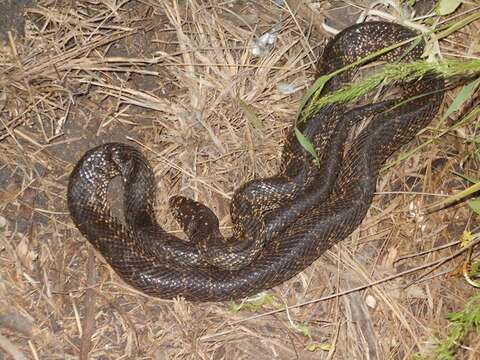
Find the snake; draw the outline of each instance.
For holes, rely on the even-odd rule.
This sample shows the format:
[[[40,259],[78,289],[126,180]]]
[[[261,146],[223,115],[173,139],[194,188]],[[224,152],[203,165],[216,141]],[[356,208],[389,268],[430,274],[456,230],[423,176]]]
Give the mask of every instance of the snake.
[[[281,284],[307,268],[327,250],[350,235],[362,222],[372,202],[379,172],[386,160],[408,142],[435,117],[443,101],[443,81],[441,77],[430,74],[418,79],[401,82],[398,86],[400,94],[391,99],[362,105],[348,104],[332,104],[322,107],[313,117],[294,125],[311,143],[318,155],[317,160],[300,144],[293,127],[286,137],[278,171],[271,177],[250,180],[235,190],[231,201],[232,237],[226,239],[221,233],[217,216],[204,204],[179,195],[170,198],[169,203],[174,217],[183,229],[188,239],[184,240],[163,229],[155,214],[155,176],[148,161],[138,147],[122,143],[107,143],[88,150],[72,169],[67,188],[67,205],[74,224],[119,276],[128,284],[146,294],[165,299],[180,297],[197,302],[233,300],[253,295]],[[327,43],[318,62],[318,74],[331,73],[381,49],[417,36],[416,32],[400,24],[382,21],[373,21],[353,25],[341,31]],[[412,61],[421,57],[425,43],[421,41],[411,46],[406,43],[379,57],[383,61]],[[123,218],[114,216],[108,198],[109,184],[116,176],[123,179]],[[356,69],[352,68],[330,79],[323,91],[330,93],[353,81]],[[353,125],[368,118],[368,122],[358,134],[349,138]]]

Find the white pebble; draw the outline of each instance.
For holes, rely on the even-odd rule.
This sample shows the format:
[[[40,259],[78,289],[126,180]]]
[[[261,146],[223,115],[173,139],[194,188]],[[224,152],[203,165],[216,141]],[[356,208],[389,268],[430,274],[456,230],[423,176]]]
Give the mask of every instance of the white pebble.
[[[365,297],[365,301],[367,305],[367,306],[373,309],[376,308],[377,304],[377,303],[376,299],[372,296],[371,295],[367,295],[366,299]]]
[[[7,224],[7,221],[4,217],[0,215],[0,228],[4,228]]]

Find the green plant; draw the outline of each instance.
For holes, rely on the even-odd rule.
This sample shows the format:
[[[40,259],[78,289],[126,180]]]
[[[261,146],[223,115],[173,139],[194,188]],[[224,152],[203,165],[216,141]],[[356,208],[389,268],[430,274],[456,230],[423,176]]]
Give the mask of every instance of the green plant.
[[[456,352],[469,333],[473,331],[478,335],[480,335],[480,293],[477,293],[467,301],[463,310],[456,312],[448,313],[447,318],[449,321],[448,334],[442,339],[436,339],[437,343],[432,355],[423,355],[417,354],[412,357],[412,359],[419,360],[454,360]]]
[[[452,59],[433,62],[422,60],[409,63],[397,63],[385,65],[382,71],[367,78],[359,83],[350,85],[330,94],[322,96],[321,91],[328,80],[342,72],[372,60],[381,55],[398,47],[412,42],[411,46],[421,39],[420,35],[407,40],[379,50],[332,73],[321,76],[315,82],[307,91],[301,102],[297,116],[298,121],[307,121],[325,105],[333,103],[345,103],[369,93],[379,86],[393,83],[397,81],[413,80],[421,77],[428,73],[435,73],[449,79],[460,76],[464,78],[478,78],[480,71],[480,59],[467,61]],[[476,13],[456,22],[435,30],[435,37],[436,41],[449,35],[480,17],[480,13]],[[449,110],[445,115],[445,118],[454,111],[468,98],[467,94],[475,89],[477,82],[473,82],[465,86]],[[296,128],[296,136],[301,145],[318,161],[318,156],[315,152],[314,146]]]

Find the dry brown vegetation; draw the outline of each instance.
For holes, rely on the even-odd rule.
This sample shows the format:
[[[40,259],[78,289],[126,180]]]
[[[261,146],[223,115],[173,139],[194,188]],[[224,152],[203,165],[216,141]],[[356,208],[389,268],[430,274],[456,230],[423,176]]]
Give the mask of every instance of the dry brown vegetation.
[[[228,206],[232,191],[249,178],[271,176],[277,167],[283,138],[293,122],[302,95],[314,78],[314,67],[326,35],[321,25],[325,16],[336,25],[360,8],[341,2],[342,11],[324,13],[330,2],[289,1],[281,8],[268,1],[149,0],[131,1],[42,1],[29,11],[25,39],[11,38],[0,54],[0,358],[63,359],[85,358],[100,359],[405,359],[431,348],[433,335],[445,332],[445,313],[458,309],[473,292],[458,271],[465,256],[403,276],[394,277],[404,271],[454,255],[464,231],[478,229],[478,217],[463,203],[426,216],[419,211],[427,204],[469,185],[451,171],[458,171],[478,178],[478,119],[469,121],[380,175],[374,204],[359,229],[294,279],[270,291],[276,303],[234,311],[228,303],[193,304],[180,300],[167,301],[147,297],[125,286],[72,225],[65,207],[65,186],[74,162],[92,145],[115,140],[134,142],[142,146],[154,167],[158,182],[158,217],[169,231],[181,233],[167,211],[167,198],[178,193],[200,200],[216,211],[223,227],[228,232]],[[478,58],[480,22],[473,22],[439,43],[445,57]],[[265,57],[252,56],[250,41],[277,26],[278,38]],[[436,135],[459,117],[456,113],[444,122],[437,120],[404,149],[411,149]],[[480,358],[480,344],[473,339],[459,353],[459,358]],[[365,289],[285,310],[283,305],[293,306],[361,286]],[[464,4],[452,17],[459,18],[479,9],[473,2]],[[292,84],[295,90],[292,94],[282,93],[279,84]],[[456,96],[457,89],[447,94],[445,107]],[[395,279],[370,287],[371,283],[391,276]]]

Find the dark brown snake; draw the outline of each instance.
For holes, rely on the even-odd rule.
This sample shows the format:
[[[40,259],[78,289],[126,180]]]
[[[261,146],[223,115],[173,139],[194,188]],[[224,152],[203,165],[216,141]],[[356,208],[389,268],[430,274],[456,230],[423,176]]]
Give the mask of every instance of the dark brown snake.
[[[329,248],[349,235],[361,222],[371,204],[380,167],[390,155],[413,138],[418,131],[426,126],[436,114],[443,99],[443,80],[430,76],[401,86],[402,92],[398,98],[364,106],[328,105],[311,119],[299,125],[300,130],[313,143],[320,158],[319,166],[300,146],[293,132],[287,137],[278,173],[270,178],[250,181],[235,191],[231,206],[231,214],[234,231],[233,237],[225,242],[219,230],[217,217],[206,206],[186,198],[175,196],[170,201],[174,215],[191,241],[184,241],[164,231],[157,222],[153,209],[155,200],[155,182],[153,173],[143,154],[134,147],[119,143],[105,144],[88,151],[76,165],[70,177],[67,198],[70,214],[77,228],[101,254],[124,281],[145,293],[163,298],[183,297],[193,301],[215,301],[245,297],[280,284],[306,268]],[[352,26],[339,33],[327,44],[319,63],[320,73],[329,73],[377,50],[415,36],[414,32],[398,24],[382,22],[370,22]],[[116,175],[124,179],[124,223],[111,215],[107,199],[108,184]],[[385,61],[417,59],[423,51],[423,42],[407,52],[408,44],[380,57]],[[348,149],[343,149],[351,124],[371,116],[370,122],[352,141]],[[330,80],[325,91],[333,91],[352,79],[353,73],[349,71]],[[432,94],[426,97],[416,96],[427,92]]]

